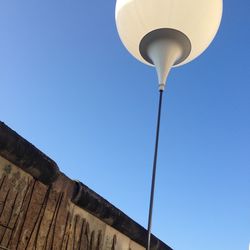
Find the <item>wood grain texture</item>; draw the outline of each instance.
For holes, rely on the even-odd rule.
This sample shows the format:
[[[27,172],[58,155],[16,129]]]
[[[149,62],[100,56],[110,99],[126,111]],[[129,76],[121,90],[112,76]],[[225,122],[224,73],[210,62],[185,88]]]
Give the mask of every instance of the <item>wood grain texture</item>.
[[[119,233],[104,222],[72,203],[71,200],[74,194],[75,183],[62,174],[57,179],[52,185],[45,185],[14,165],[4,158],[0,157],[0,249],[19,250],[47,250],[51,249],[60,250],[109,250],[131,249],[129,241],[124,242],[117,242],[120,238]],[[142,247],[137,247],[131,250],[142,250]]]
[[[125,250],[143,250],[147,244],[147,230],[140,225],[124,213],[88,187],[79,181],[73,181],[66,177],[59,169],[56,163],[50,158],[33,145],[2,122],[0,120],[0,249],[61,249],[78,249],[82,250],[86,249]],[[173,250],[169,246],[153,235],[151,237],[151,250]]]

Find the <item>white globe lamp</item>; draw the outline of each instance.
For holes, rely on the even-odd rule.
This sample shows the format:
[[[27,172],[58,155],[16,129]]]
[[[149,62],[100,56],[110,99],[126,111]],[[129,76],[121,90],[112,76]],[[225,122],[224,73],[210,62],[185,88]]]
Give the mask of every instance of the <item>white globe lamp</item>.
[[[209,45],[217,33],[220,23],[222,15],[222,0],[117,0],[116,5],[116,24],[119,35],[124,45],[133,56],[142,62],[156,67],[158,74],[160,88],[164,88],[169,71],[172,66],[178,66],[186,63],[192,60],[201,54]]]
[[[160,95],[157,124],[155,149],[150,200],[148,227],[147,250],[154,249],[155,246],[150,246],[151,227],[154,195],[159,135],[162,100],[162,94],[166,85],[167,77],[172,67],[179,66],[189,62],[199,56],[207,48],[214,38],[220,25],[223,7],[223,0],[117,0],[115,17],[117,29],[120,37],[124,45],[127,49],[135,58],[144,63],[155,67],[157,72]]]

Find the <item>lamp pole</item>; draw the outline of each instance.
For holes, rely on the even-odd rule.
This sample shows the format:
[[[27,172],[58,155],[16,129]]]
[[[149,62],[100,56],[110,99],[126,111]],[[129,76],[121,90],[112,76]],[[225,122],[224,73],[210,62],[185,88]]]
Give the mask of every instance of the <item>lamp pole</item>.
[[[157,166],[158,150],[159,139],[160,127],[161,115],[162,103],[163,91],[161,88],[159,91],[159,99],[158,112],[157,121],[156,134],[155,147],[153,164],[152,179],[151,185],[150,202],[149,208],[148,225],[147,244],[147,250],[150,250],[151,237],[152,221],[153,207],[154,203],[154,199],[155,183]]]

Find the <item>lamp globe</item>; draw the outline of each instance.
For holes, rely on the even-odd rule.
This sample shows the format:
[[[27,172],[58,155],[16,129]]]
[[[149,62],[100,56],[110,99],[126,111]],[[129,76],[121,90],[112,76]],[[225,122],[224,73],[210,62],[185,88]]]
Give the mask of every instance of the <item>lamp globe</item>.
[[[211,43],[217,32],[221,21],[223,5],[222,0],[117,0],[116,5],[116,24],[119,35],[124,45],[133,56],[145,64],[154,65],[157,70],[159,80],[160,88],[164,88],[167,76],[172,66],[178,66],[189,62],[199,56]]]

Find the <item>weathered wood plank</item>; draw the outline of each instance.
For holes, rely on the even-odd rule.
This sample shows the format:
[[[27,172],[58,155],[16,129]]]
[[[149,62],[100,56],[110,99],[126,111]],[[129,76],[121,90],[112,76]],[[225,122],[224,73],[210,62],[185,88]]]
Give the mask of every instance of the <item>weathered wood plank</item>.
[[[56,163],[38,149],[0,121],[0,248],[11,250],[52,250],[76,250],[144,250],[142,246],[146,246],[146,237],[147,231],[141,226],[130,218],[99,195],[80,182],[72,181],[60,172]],[[172,250],[171,248],[152,235],[152,249],[157,250]]]
[[[31,180],[27,185],[27,190],[24,196],[24,198],[22,202],[22,205],[15,225],[13,230],[13,234],[11,237],[11,239],[9,245],[10,249],[20,249],[19,247],[26,239],[21,238],[22,233],[24,229],[23,227],[26,219],[27,217],[27,213],[31,199],[34,189],[35,183],[36,181],[35,180]]]
[[[63,175],[60,175],[54,183],[48,186],[43,184],[14,165],[0,157],[0,246],[9,250],[100,250],[105,249],[120,250],[115,246],[125,246],[125,249],[129,249],[129,241],[122,245],[121,243],[117,244],[115,232],[120,233],[113,229],[105,230],[108,226],[102,221],[75,205],[71,201],[75,191],[75,183]],[[130,250],[143,250],[134,248]]]

